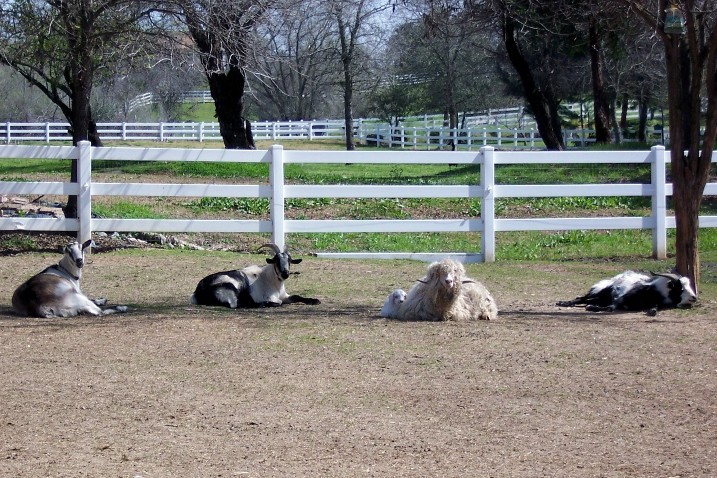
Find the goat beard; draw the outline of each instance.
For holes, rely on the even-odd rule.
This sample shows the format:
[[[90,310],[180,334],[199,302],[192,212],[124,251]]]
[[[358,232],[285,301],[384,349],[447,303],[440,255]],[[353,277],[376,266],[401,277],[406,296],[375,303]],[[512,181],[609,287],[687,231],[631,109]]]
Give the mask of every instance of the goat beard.
[[[460,282],[456,281],[452,287],[441,287],[438,289],[435,297],[437,302],[442,305],[444,304],[447,305],[452,304],[459,297],[460,293]]]

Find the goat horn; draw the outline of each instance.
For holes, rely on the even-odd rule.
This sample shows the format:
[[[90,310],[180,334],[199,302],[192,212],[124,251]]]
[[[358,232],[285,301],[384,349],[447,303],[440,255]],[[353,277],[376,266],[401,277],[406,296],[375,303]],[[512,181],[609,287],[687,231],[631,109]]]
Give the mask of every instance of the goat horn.
[[[475,283],[475,281],[473,280],[468,279],[470,280],[463,280],[462,282],[463,284],[470,283]]]
[[[417,283],[418,282],[425,284],[428,284],[428,282],[421,279],[417,279]]]
[[[276,254],[281,254],[281,251],[277,245],[273,243],[268,243],[261,245],[257,250],[257,252],[263,249],[264,248],[270,248]]]

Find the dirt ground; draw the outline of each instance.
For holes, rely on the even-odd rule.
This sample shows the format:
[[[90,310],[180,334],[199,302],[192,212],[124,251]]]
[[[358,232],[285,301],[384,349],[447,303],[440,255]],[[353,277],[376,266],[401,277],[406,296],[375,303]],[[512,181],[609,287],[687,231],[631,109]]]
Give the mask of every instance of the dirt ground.
[[[307,257],[287,283],[288,292],[321,298],[319,306],[291,305],[280,309],[230,310],[187,305],[197,281],[208,273],[263,261],[263,256],[156,250],[116,251],[92,255],[82,280],[85,293],[129,305],[129,313],[98,318],[34,319],[17,317],[10,307],[11,292],[26,278],[60,259],[57,253],[33,253],[0,257],[0,471],[2,477],[356,477],[717,477],[717,303],[705,296],[695,309],[663,311],[655,318],[638,313],[600,314],[554,307],[555,300],[571,298],[615,268],[616,264],[487,264],[467,266],[470,275],[486,283],[502,310],[497,321],[470,323],[405,323],[377,317],[387,292],[398,286],[406,288],[425,271],[425,264],[406,261],[339,261]]]

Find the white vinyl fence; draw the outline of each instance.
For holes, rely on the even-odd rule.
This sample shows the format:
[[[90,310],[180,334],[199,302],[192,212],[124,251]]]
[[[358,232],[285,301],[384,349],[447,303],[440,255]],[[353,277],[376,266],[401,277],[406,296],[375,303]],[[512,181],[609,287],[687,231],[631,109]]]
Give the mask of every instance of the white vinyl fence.
[[[661,145],[644,152],[529,152],[497,151],[487,146],[476,152],[407,152],[285,151],[280,145],[262,151],[156,148],[94,148],[86,141],[77,146],[0,146],[0,158],[28,158],[79,159],[78,182],[34,182],[0,181],[0,194],[30,195],[78,195],[79,219],[32,218],[22,217],[0,218],[0,231],[76,231],[80,242],[89,239],[94,231],[149,232],[185,232],[267,233],[278,246],[284,246],[286,234],[307,233],[367,233],[476,232],[476,251],[436,251],[432,254],[380,253],[341,254],[347,257],[409,258],[429,260],[448,255],[465,262],[495,261],[495,234],[502,231],[652,229],[654,257],[666,257],[666,229],[675,227],[674,217],[667,216],[666,198],[672,194],[672,185],[664,181],[669,155]],[[481,216],[453,219],[308,220],[288,219],[284,215],[285,200],[291,198],[481,198]],[[480,164],[480,183],[460,185],[349,185],[287,184],[284,180],[284,164],[325,164]],[[222,197],[270,198],[270,218],[216,220],[91,218],[93,196]],[[231,163],[269,163],[268,184],[233,185],[203,183],[191,184],[115,183],[93,182],[91,166],[93,160],[214,162]],[[602,196],[639,196],[652,198],[652,213],[646,217],[529,218],[507,219],[495,217],[495,200],[499,198],[539,197],[598,197]],[[568,164],[650,164],[652,169],[651,184],[510,185],[495,184],[495,166],[513,164]],[[700,217],[700,227],[717,227],[717,216]],[[709,183],[705,190],[705,195],[717,195],[717,183]]]
[[[458,150],[474,151],[489,145],[500,149],[526,150],[546,149],[536,128],[509,128],[496,125],[476,125],[466,128],[453,128],[431,125],[429,120],[420,126],[404,126],[392,127],[386,124],[371,121],[357,120],[354,125],[355,140],[362,144],[404,149],[423,150],[448,149],[455,145]],[[161,142],[176,141],[222,141],[219,123],[192,122],[172,123],[140,123],[119,122],[115,123],[97,123],[99,137],[106,141],[157,141]],[[343,120],[317,120],[311,121],[258,122],[251,124],[254,140],[314,140],[327,139],[344,141],[345,129]],[[6,144],[15,144],[33,142],[72,142],[68,123],[28,123],[6,122],[0,124],[0,140]],[[585,129],[563,130],[564,142],[568,148],[581,148],[595,142],[594,131]],[[665,144],[669,141],[668,130],[647,132],[647,143]]]
[[[222,141],[219,123],[191,122],[172,123],[128,122],[111,122],[107,123],[97,123],[98,134],[102,140],[147,141]],[[344,139],[344,122],[339,120],[323,120],[325,121],[277,122],[258,122],[252,124],[252,130],[255,140],[267,139]],[[30,123],[6,122],[0,124],[0,137],[5,144],[29,142],[43,142],[49,144],[53,142],[72,142],[72,137],[69,131],[70,123]],[[357,122],[357,135],[361,124]]]

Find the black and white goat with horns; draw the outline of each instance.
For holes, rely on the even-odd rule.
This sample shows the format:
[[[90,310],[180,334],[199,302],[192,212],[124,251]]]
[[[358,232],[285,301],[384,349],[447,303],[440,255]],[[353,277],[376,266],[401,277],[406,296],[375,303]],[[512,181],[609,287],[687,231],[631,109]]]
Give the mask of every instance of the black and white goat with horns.
[[[617,310],[636,311],[646,310],[649,315],[655,315],[658,309],[671,308],[690,308],[697,298],[688,278],[672,273],[650,273],[650,275],[633,271],[626,271],[608,279],[602,280],[593,285],[587,294],[568,301],[560,301],[555,305],[563,307],[580,306],[585,305],[587,311],[613,311]]]
[[[15,310],[22,315],[47,318],[52,317],[72,317],[80,314],[103,315],[127,311],[127,306],[117,306],[101,309],[107,303],[107,299],[99,299],[91,300],[80,291],[80,280],[85,260],[85,251],[93,244],[90,239],[81,245],[77,242],[70,243],[63,250],[64,255],[58,264],[48,267],[41,272],[33,276],[16,289],[12,298],[12,304]]]
[[[214,273],[200,280],[191,299],[191,304],[222,306],[233,308],[270,307],[280,306],[284,304],[299,303],[314,305],[320,304],[320,299],[308,298],[297,295],[290,295],[286,292],[284,282],[291,274],[290,268],[291,264],[299,264],[303,259],[293,259],[287,251],[287,246],[283,251],[276,245],[268,242],[257,249],[270,248],[274,253],[273,257],[266,259],[267,265],[262,267],[257,265],[248,266],[242,269],[232,270]]]

